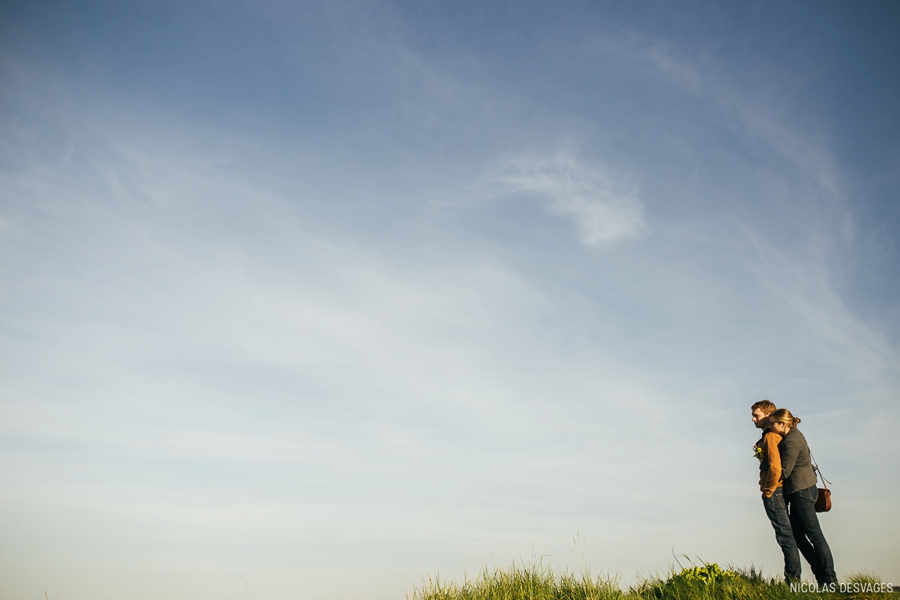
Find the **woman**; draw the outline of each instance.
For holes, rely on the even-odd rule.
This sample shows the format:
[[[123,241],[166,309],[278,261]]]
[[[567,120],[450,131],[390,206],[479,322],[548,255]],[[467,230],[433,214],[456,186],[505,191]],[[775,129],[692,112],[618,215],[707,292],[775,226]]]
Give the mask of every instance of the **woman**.
[[[796,427],[800,422],[800,418],[795,418],[788,409],[778,409],[769,416],[771,430],[782,436],[779,449],[782,465],[783,491],[795,540],[801,553],[810,564],[816,579],[820,585],[837,583],[832,554],[821,530],[815,510],[815,504],[817,497],[817,477],[811,463],[810,451],[804,436]]]

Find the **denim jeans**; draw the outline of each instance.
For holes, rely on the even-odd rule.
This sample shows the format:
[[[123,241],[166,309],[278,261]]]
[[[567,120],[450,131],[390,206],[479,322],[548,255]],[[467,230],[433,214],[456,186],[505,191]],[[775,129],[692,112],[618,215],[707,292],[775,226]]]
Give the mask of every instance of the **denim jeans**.
[[[837,582],[833,559],[829,546],[821,530],[815,510],[815,503],[817,496],[817,489],[815,485],[787,495],[785,499],[788,507],[790,520],[797,546],[804,557],[810,563],[814,576],[819,584]]]
[[[801,566],[800,555],[797,542],[793,533],[789,515],[781,488],[777,488],[770,498],[762,497],[763,504],[767,515],[775,531],[776,540],[783,552],[785,564],[784,574],[786,581],[801,581]]]

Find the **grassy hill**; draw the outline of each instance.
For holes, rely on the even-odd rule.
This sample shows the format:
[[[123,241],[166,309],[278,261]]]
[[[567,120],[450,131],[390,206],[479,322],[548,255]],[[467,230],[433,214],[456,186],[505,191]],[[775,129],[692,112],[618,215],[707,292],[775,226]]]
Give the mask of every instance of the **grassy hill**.
[[[809,600],[842,599],[873,599],[888,600],[899,597],[889,592],[878,578],[868,574],[853,575],[842,582],[844,594],[839,587],[834,593],[816,590],[809,584],[793,590],[784,582],[766,578],[752,568],[748,570],[730,568],[724,569],[713,563],[694,566],[671,572],[667,578],[646,579],[627,589],[621,588],[617,578],[594,578],[587,574],[578,575],[564,571],[558,571],[539,563],[517,565],[492,570],[485,568],[476,579],[459,583],[430,578],[408,596],[409,600],[671,600],[702,600],[747,599],[756,600],[797,599]]]

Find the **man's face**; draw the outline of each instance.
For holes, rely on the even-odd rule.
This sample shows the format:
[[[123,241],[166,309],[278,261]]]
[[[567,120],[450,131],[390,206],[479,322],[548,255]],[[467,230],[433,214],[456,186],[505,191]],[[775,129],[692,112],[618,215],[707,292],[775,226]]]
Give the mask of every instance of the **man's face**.
[[[764,429],[768,426],[769,422],[768,415],[764,413],[761,409],[754,409],[751,414],[752,416],[752,420],[756,427],[760,429]]]

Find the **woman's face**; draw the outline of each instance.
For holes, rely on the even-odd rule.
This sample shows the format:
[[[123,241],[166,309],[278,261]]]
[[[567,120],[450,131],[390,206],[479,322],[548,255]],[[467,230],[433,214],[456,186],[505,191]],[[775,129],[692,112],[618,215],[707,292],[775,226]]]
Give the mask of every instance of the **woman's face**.
[[[770,425],[772,431],[784,437],[789,432],[789,428],[786,423],[780,422],[772,422]]]

